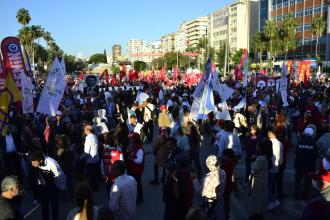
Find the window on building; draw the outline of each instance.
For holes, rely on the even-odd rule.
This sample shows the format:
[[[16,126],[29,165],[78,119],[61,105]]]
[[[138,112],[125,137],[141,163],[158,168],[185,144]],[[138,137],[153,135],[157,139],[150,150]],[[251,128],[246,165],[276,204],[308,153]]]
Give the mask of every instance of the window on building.
[[[287,7],[288,6],[288,2],[284,2],[283,5],[283,7]]]
[[[318,7],[314,8],[314,13],[320,13],[321,11],[321,7]]]
[[[303,27],[302,26],[298,26],[297,28],[296,26],[296,32],[302,32],[303,31]]]
[[[314,14],[313,13],[313,9],[312,8],[310,9],[305,9],[305,14],[304,12],[305,16],[306,16]]]
[[[302,10],[296,12],[296,17],[302,17],[304,15],[304,11]]]
[[[272,8],[272,10],[276,10],[276,5],[273,5]]]
[[[311,24],[305,24],[304,27],[305,32],[306,30],[310,30],[311,28]]]
[[[304,1],[305,0],[296,0],[296,3],[300,3]]]
[[[294,5],[295,1],[294,0],[290,0],[289,3],[290,5]]]

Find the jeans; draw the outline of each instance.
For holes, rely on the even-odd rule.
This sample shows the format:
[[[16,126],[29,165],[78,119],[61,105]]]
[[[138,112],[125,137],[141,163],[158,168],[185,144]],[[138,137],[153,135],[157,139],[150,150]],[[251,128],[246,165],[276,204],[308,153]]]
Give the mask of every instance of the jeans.
[[[269,172],[268,179],[268,203],[275,202],[276,200],[276,198],[274,194],[275,192],[275,187],[276,173]]]

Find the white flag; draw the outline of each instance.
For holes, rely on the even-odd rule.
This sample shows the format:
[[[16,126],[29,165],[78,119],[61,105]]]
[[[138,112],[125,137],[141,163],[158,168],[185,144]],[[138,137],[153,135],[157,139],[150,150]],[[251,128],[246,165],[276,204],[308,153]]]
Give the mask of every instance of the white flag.
[[[215,72],[214,74],[212,83],[213,89],[217,91],[219,95],[222,100],[228,100],[231,96],[233,94],[234,90],[229,87],[225,84],[220,83],[219,79],[218,78],[218,74]]]
[[[57,57],[54,60],[53,65],[48,75],[46,82],[44,86],[43,91],[38,104],[37,111],[38,112],[43,113],[47,115],[50,115],[55,116],[64,93],[66,87],[65,74],[64,69],[65,71],[65,64],[60,62]]]
[[[316,74],[316,78],[319,79],[320,79],[321,71],[321,69],[319,65],[318,70]]]
[[[240,102],[232,109],[235,111],[236,111],[240,109],[245,107],[246,105],[246,98],[242,98]]]
[[[23,100],[22,102],[23,114],[33,113],[34,112],[33,101],[33,86],[31,82],[28,78],[25,73],[22,73],[21,76],[21,80],[22,92],[21,90]]]
[[[218,112],[216,116],[216,119],[221,120],[219,119],[226,120],[231,120],[231,117],[229,112],[228,107],[226,103],[226,101],[222,101],[221,106],[221,111]]]

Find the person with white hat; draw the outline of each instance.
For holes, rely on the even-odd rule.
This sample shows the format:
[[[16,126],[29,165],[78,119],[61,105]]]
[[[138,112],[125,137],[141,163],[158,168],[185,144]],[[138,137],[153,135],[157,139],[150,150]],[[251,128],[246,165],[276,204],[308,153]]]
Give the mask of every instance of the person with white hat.
[[[304,179],[303,195],[302,196],[303,199],[308,199],[311,188],[312,182],[311,178],[308,174],[316,169],[316,160],[318,156],[318,151],[315,139],[313,138],[314,132],[312,128],[307,127],[304,131],[302,138],[298,143],[296,150],[295,169],[296,169],[295,176],[295,185],[294,189],[295,193],[295,198],[300,200],[301,192],[301,180]]]

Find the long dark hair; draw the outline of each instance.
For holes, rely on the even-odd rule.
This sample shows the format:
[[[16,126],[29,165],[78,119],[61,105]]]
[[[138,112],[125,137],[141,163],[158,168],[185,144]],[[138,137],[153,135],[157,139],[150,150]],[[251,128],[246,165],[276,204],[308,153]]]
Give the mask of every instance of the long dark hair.
[[[263,139],[263,140],[258,141],[257,145],[257,149],[259,149],[259,155],[265,155],[267,159],[268,165],[268,169],[270,169],[271,168],[273,164],[272,161],[273,153],[272,144],[271,140],[267,139]]]
[[[80,213],[83,209],[85,205],[85,200],[87,200],[86,209],[87,215],[87,219],[90,220],[95,220],[93,219],[94,215],[94,207],[93,209],[94,204],[94,200],[92,192],[89,186],[85,183],[82,183],[78,185],[75,191],[75,195],[76,205],[79,209],[79,211]]]

